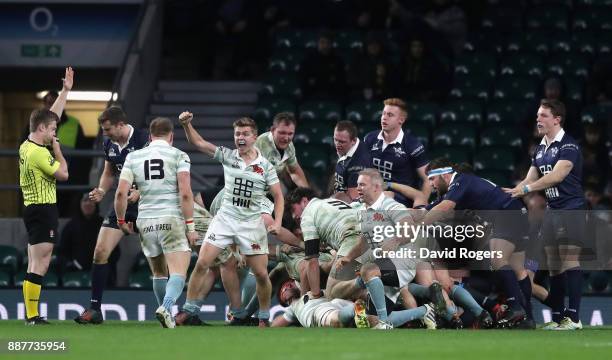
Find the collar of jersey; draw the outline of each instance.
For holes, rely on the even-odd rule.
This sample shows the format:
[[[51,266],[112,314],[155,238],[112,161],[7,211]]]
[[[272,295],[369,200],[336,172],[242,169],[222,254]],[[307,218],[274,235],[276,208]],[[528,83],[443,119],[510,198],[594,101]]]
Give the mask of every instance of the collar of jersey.
[[[356,138],[356,142],[346,154],[340,157],[339,156],[338,162],[346,160],[348,158],[353,156],[357,149],[360,143],[360,142],[359,138]]]
[[[32,140],[31,140],[28,136],[27,141],[40,147],[46,148],[46,146],[44,145],[39,144]]]
[[[381,140],[388,145],[394,144],[397,143],[401,144],[401,143],[403,140],[404,134],[403,129],[400,128],[400,133],[399,131],[398,135],[395,140],[389,143],[386,143],[383,136],[383,131],[381,130],[378,135],[377,138]]]
[[[163,146],[170,147],[170,144],[164,140],[158,139],[154,140],[149,143],[149,146],[154,145],[158,145]]]
[[[378,210],[381,208],[384,201],[385,197],[384,193],[381,193],[377,200],[370,206],[367,207],[366,210],[372,209],[373,210]]]
[[[128,146],[132,137],[134,133],[134,128],[130,125],[129,124],[127,125],[130,129],[130,130],[128,138],[124,147],[121,147],[118,143],[111,140],[111,143],[116,144],[119,149],[120,152],[126,147]]]
[[[543,137],[540,143],[540,145],[544,145],[545,147],[545,152],[552,143],[556,142],[560,142],[565,134],[565,132],[563,128],[562,127],[553,140],[550,144],[547,144],[546,140],[546,136]]]
[[[263,157],[261,152],[258,148],[254,146],[253,148],[255,149],[258,155],[255,160],[247,166],[251,166],[262,163],[264,158]],[[236,159],[241,163],[242,167],[243,168],[247,168],[246,163],[242,157],[240,155],[238,149],[234,149]]]
[[[267,133],[267,137],[271,144],[273,148],[279,155],[280,157],[280,152],[277,147],[274,141],[271,131],[270,131],[268,132]],[[281,158],[280,162],[282,162],[288,159],[288,155],[287,148],[284,152],[282,157]]]

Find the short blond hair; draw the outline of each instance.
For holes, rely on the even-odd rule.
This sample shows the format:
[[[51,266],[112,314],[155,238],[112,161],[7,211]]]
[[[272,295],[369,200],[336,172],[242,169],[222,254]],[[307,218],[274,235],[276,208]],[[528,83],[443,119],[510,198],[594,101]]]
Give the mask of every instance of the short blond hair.
[[[406,102],[399,98],[388,98],[383,101],[384,105],[389,106],[394,106],[398,107],[401,111],[404,117],[408,116],[407,115],[407,106]]]
[[[359,172],[359,176],[367,176],[370,178],[373,183],[377,183],[378,184],[382,187],[384,185],[384,181],[378,170],[374,168],[368,168]]]

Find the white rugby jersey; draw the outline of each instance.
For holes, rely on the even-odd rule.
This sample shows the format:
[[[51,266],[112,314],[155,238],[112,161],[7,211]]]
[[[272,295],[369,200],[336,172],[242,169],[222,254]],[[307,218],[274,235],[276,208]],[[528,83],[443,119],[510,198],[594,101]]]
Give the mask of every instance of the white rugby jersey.
[[[308,204],[301,215],[300,226],[302,230],[304,241],[318,239],[332,247],[333,249],[338,250],[346,234],[357,231],[357,210],[353,209],[350,205],[340,200],[331,198],[327,199],[323,199],[313,198]]]
[[[286,320],[290,322],[294,322],[298,321],[303,327],[307,328],[312,326],[314,319],[315,310],[319,306],[328,304],[328,301],[324,296],[317,299],[311,299],[308,294],[306,294],[292,302],[283,315]]]
[[[263,157],[260,151],[256,148],[258,156],[248,167],[240,156],[237,149],[232,150],[221,146],[218,146],[213,157],[222,164],[224,169],[224,192],[221,206],[218,212],[232,217],[239,220],[252,220],[261,216],[261,206],[268,190],[269,186],[279,182],[276,171],[271,163]]]
[[[181,211],[177,177],[178,172],[190,172],[190,159],[186,153],[170,145],[165,140],[154,140],[145,148],[132,152],[127,156],[119,178],[137,186],[140,192],[140,199],[138,204],[139,218],[156,218],[166,216],[183,218]]]
[[[358,209],[358,219],[359,221],[358,228],[368,243],[379,243],[383,241],[382,239],[374,239],[374,232],[376,226],[394,226],[405,218],[410,216],[408,209],[402,204],[389,197],[382,194],[379,197],[371,206],[367,207],[365,203],[353,203],[350,205],[359,204],[356,208]]]

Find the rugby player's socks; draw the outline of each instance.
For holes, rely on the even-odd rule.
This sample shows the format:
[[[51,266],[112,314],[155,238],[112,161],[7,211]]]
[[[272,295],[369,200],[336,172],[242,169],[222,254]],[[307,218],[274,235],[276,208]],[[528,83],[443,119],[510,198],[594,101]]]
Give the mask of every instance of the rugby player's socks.
[[[246,307],[256,295],[256,279],[254,275],[249,271],[245,277],[242,283],[241,300],[242,307]]]
[[[524,307],[527,313],[528,320],[529,319],[533,319],[533,314],[531,302],[532,292],[532,288],[531,281],[528,275],[526,277],[519,281],[519,286],[523,295],[525,301],[524,303]]]
[[[467,309],[475,315],[478,316],[484,310],[476,301],[467,290],[466,290],[461,286],[457,285],[453,285],[451,289],[451,296],[452,300],[463,307]]]
[[[567,282],[569,302],[566,314],[575,324],[580,320],[579,315],[582,287],[582,283],[583,279],[582,274],[580,267],[575,267],[570,269],[566,270],[566,274]]]
[[[185,282],[185,276],[177,274],[171,274],[167,283],[166,289],[165,296],[163,300],[163,305],[165,309],[171,312],[172,307],[176,302],[176,301],[181,294],[183,290]]]
[[[40,296],[43,276],[33,273],[26,273],[23,284],[23,289],[24,299],[26,310],[26,320],[36,316],[39,316],[38,307]]]
[[[202,299],[195,299],[191,300],[187,300],[184,305],[183,304],[182,310],[192,315],[198,315],[200,311],[202,304],[203,306],[204,300]]]
[[[152,279],[153,291],[157,301],[159,307],[163,303],[164,295],[165,297],[166,286],[168,279],[167,277],[163,277],[157,278],[155,277]]]
[[[411,294],[416,298],[423,299],[429,299],[429,288],[425,286],[415,283],[409,283],[408,285],[408,289]]]
[[[375,307],[378,318],[382,321],[387,321],[387,315],[386,302],[384,290],[384,286],[381,279],[378,277],[373,277],[366,283],[366,287],[373,303]]]
[[[247,317],[248,315],[247,311],[243,308],[240,308],[236,309],[230,309],[230,311],[233,317],[240,319],[243,319]]]
[[[399,327],[410,321],[418,319],[422,319],[425,315],[427,311],[426,306],[421,306],[416,308],[412,309],[398,311],[394,311],[389,315],[388,320],[393,326],[394,328]]]
[[[263,310],[260,309],[258,312],[258,316],[257,317],[258,319],[269,320],[270,316],[270,314],[269,309]]]
[[[339,312],[338,317],[340,322],[345,326],[350,325],[354,320],[355,313],[354,309],[354,305],[348,305],[343,307],[339,310]]]
[[[523,303],[523,298],[520,287],[519,288],[518,280],[514,271],[509,265],[505,265],[496,271],[496,273],[500,280],[503,289],[506,296],[506,300],[510,308],[521,308]]]
[[[451,321],[456,313],[457,313],[457,308],[454,304],[452,305],[447,305],[446,308],[446,313],[444,316],[444,317],[447,321]]]
[[[559,323],[563,317],[564,305],[564,301],[566,289],[566,272],[553,276],[550,276],[550,288],[549,295],[547,299],[550,304],[552,312],[552,321]]]
[[[246,307],[242,307],[244,308],[244,317],[247,317],[252,315],[256,313],[259,308],[259,302],[257,298],[256,294],[254,294],[250,301],[247,303]]]
[[[100,311],[102,302],[102,297],[103,293],[107,280],[109,269],[109,263],[101,264],[95,264],[95,262],[92,266],[91,279],[92,283],[91,300],[90,299],[91,304],[90,306],[92,309]]]

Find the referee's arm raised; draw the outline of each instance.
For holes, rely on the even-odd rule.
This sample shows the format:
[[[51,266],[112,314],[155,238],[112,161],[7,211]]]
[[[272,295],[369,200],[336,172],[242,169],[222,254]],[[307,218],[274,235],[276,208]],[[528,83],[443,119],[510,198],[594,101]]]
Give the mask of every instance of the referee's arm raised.
[[[71,90],[73,85],[74,73],[73,69],[70,67],[65,68],[65,77],[62,79],[63,83],[62,90],[59,94],[58,97],[50,109],[53,112],[61,119],[62,114],[67,101],[67,95]]]

